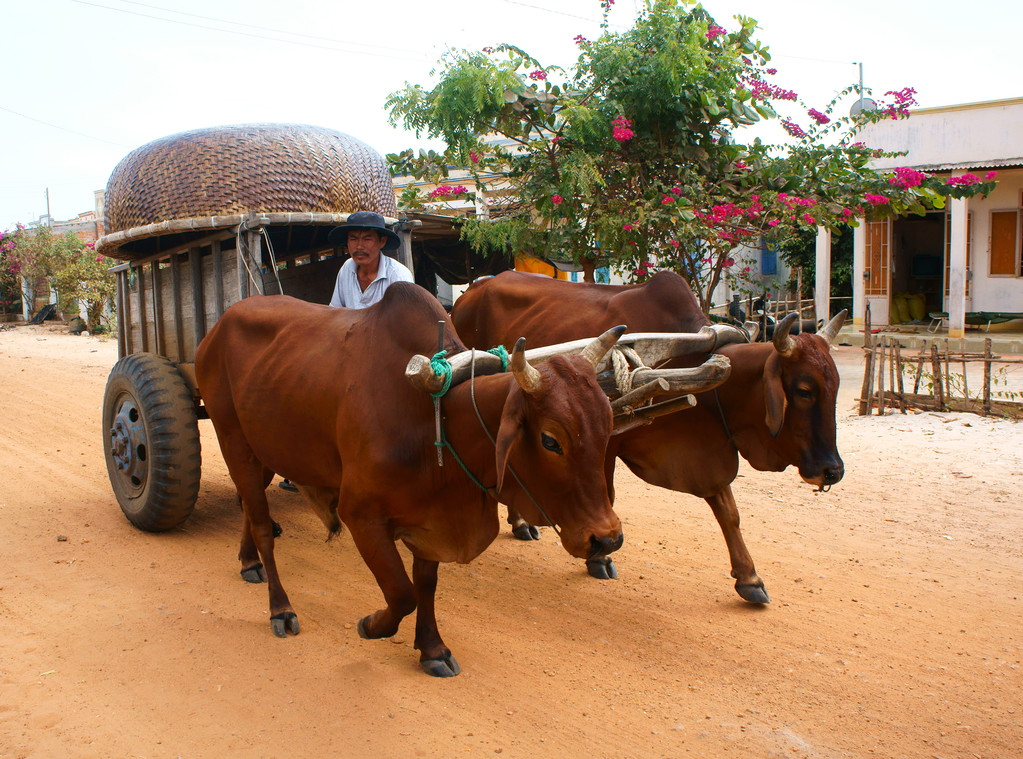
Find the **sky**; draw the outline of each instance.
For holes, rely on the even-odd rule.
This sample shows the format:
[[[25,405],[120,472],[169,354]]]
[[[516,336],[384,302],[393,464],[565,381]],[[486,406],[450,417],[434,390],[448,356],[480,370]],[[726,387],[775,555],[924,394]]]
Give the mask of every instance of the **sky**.
[[[438,145],[389,125],[384,100],[408,82],[431,85],[431,71],[448,48],[477,49],[506,42],[517,45],[547,65],[571,66],[577,58],[576,34],[592,39],[600,36],[600,0],[376,0],[23,0],[0,0],[0,20],[5,31],[0,48],[0,151],[0,230],[36,220],[48,211],[59,221],[93,209],[93,190],[102,189],[118,161],[140,145],[177,132],[220,125],[260,122],[302,123],[339,130],[364,141],[382,153]],[[808,105],[820,108],[859,77],[857,62],[863,62],[864,84],[876,94],[915,87],[920,108],[1020,97],[1018,42],[1023,23],[1023,4],[1017,0],[954,1],[862,0],[858,3],[829,0],[707,0],[702,4],[722,27],[734,30],[736,13],[759,21],[758,38],[769,46],[777,72],[774,84],[796,91]],[[609,15],[610,31],[629,29],[643,1],[616,0]]]

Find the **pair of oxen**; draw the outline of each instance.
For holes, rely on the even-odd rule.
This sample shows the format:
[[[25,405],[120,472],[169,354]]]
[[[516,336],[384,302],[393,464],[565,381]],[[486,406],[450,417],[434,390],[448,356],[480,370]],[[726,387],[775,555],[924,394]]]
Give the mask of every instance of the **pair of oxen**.
[[[275,472],[294,482],[334,536],[346,525],[382,591],[387,606],[360,620],[357,631],[367,639],[393,636],[403,618],[416,610],[415,643],[423,670],[434,676],[456,676],[460,667],[439,634],[435,610],[438,562],[471,562],[499,533],[498,502],[505,504],[518,538],[537,537],[536,524],[553,526],[568,553],[585,560],[594,576],[614,577],[610,555],[623,544],[622,526],[612,507],[614,462],[619,458],[646,482],[706,498],[723,530],[739,595],[753,603],[770,601],[739,531],[739,516],[731,490],[740,454],[759,470],[780,470],[794,464],[805,481],[823,487],[839,481],[844,470],[835,445],[835,398],[839,380],[828,347],[844,315],[817,334],[789,335],[795,314],[779,323],[772,343],[733,342],[739,330],[709,325],[684,279],[665,272],[638,286],[577,285],[511,272],[476,283],[457,301],[450,320],[435,299],[414,285],[394,284],[379,304],[363,311],[333,309],[280,295],[246,299],[230,308],[196,349],[196,379],[242,505],[241,574],[246,581],[268,583],[272,631],[280,637],[299,632],[299,622],[280,581],[273,553],[275,530],[265,491]],[[466,350],[512,344],[507,373],[498,355]],[[414,556],[411,580],[396,547],[400,539]],[[450,370],[436,358],[439,321]]]

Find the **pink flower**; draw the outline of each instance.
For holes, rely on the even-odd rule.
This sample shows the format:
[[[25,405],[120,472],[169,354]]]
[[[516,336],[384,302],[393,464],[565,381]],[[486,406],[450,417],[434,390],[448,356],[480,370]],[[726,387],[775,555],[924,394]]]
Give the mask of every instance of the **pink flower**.
[[[778,72],[776,68],[769,68],[765,70],[768,75],[774,75]]]
[[[790,119],[782,119],[782,125],[787,133],[796,138],[802,138],[806,136],[805,131],[800,126]]]
[[[735,168],[739,170],[744,170],[748,168],[747,164],[740,160],[736,160],[734,163]]]
[[[903,188],[918,187],[927,176],[926,174],[908,167],[899,167],[895,169],[895,175],[889,179],[889,184]]]
[[[997,176],[998,171],[989,171],[985,176],[985,181],[990,181],[994,180]]]
[[[774,219],[776,220],[771,220],[768,222],[768,226],[772,227],[776,227],[780,224],[779,220]]]
[[[96,258],[96,262],[98,263],[102,261],[102,256],[97,256]]]
[[[479,163],[480,157],[481,156],[474,151],[470,151],[470,158],[473,164]]]
[[[806,224],[811,225],[815,223],[814,217],[809,214],[805,213],[801,217]]]
[[[847,208],[846,208],[842,210],[841,214],[844,219],[848,219],[852,214],[851,210]]]
[[[588,39],[581,34],[576,36],[573,40],[577,45],[581,45],[587,43]]]
[[[707,39],[712,41],[718,37],[726,33],[724,29],[716,24],[712,24],[709,28],[705,35]]]
[[[554,194],[551,199],[554,204],[557,205],[561,204],[564,200],[563,197],[558,194]]]
[[[826,124],[830,122],[830,118],[823,113],[813,108],[808,110],[808,115],[813,118],[816,123],[820,125]]]
[[[733,266],[735,262],[734,259],[728,258],[723,261],[723,265],[724,267],[728,267]]]
[[[679,246],[679,244],[678,240],[674,239],[670,239],[668,242],[671,246],[677,249]]]
[[[875,194],[870,193],[866,193],[864,196],[868,203],[874,206],[884,205],[888,203],[889,199],[883,196]]]
[[[634,226],[630,223],[625,223],[622,228],[626,232],[634,230]]]
[[[916,90],[908,87],[898,91],[887,91],[885,95],[892,95],[894,102],[885,109],[891,119],[896,119],[909,116],[909,106],[918,104],[915,98]]]
[[[539,81],[547,79],[547,72],[542,69],[538,69],[529,73],[528,77],[532,80]]]
[[[951,177],[943,183],[948,186],[967,185],[977,184],[981,181],[975,174],[969,173],[955,177]]]
[[[623,142],[627,141],[634,136],[634,132],[630,129],[631,121],[620,115],[614,119],[612,123],[613,127],[613,137],[616,141]]]
[[[676,186],[673,186],[671,190],[671,191],[676,197],[681,195],[682,191],[680,187]]]
[[[675,203],[675,198],[670,195],[665,195],[662,200],[662,205],[667,205]]]

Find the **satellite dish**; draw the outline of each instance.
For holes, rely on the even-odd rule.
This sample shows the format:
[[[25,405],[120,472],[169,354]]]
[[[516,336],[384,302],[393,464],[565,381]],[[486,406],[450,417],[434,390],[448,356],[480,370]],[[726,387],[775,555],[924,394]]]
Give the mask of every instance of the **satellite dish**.
[[[854,102],[850,109],[850,116],[854,117],[866,110],[875,110],[877,106],[876,102],[870,98],[866,97],[863,97]]]

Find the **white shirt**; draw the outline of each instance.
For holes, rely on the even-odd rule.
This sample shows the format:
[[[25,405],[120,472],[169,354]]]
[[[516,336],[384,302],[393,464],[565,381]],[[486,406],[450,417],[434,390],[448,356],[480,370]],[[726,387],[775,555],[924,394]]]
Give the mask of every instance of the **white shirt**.
[[[400,262],[382,253],[379,259],[377,276],[363,292],[358,282],[356,265],[351,258],[345,261],[338,274],[330,305],[334,307],[342,307],[360,309],[368,307],[380,301],[387,287],[396,282],[415,282],[412,272]]]

